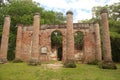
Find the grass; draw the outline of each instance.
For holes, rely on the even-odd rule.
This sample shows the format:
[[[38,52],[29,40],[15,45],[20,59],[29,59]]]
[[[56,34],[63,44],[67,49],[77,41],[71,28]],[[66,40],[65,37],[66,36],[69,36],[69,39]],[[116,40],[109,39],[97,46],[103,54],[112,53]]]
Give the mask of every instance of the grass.
[[[79,64],[77,64],[77,68],[62,68],[55,70],[51,69],[47,69],[42,66],[29,66],[25,63],[9,63],[5,64],[0,64],[0,80],[120,80],[120,64],[117,64],[118,69],[116,70],[100,69],[95,65]]]

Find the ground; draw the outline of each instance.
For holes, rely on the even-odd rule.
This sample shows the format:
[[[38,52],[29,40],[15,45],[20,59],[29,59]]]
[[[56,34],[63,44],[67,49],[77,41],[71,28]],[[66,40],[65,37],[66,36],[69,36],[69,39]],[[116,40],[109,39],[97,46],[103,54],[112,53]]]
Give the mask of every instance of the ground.
[[[61,65],[60,61],[59,63],[54,62],[56,63],[50,64],[43,64],[39,66],[30,66],[25,63],[14,63],[0,64],[0,80],[120,80],[120,64],[117,64],[118,69],[117,70],[113,70],[103,69],[98,68],[98,66],[94,65],[81,64],[77,64],[77,68],[66,68],[60,67],[55,69],[51,68],[51,65],[53,65],[53,67],[56,67],[57,64],[61,66]]]

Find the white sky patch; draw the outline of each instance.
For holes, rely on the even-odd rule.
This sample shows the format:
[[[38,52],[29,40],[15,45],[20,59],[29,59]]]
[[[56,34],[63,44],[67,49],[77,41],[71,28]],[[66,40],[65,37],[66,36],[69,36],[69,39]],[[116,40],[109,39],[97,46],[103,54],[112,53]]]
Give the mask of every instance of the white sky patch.
[[[57,11],[61,12],[65,15],[68,10],[72,10],[74,14],[74,22],[77,22],[79,20],[89,19],[92,18],[92,8],[95,6],[99,6],[110,5],[114,3],[120,2],[120,0],[32,0],[37,2],[41,4],[39,5],[45,8],[43,9]]]

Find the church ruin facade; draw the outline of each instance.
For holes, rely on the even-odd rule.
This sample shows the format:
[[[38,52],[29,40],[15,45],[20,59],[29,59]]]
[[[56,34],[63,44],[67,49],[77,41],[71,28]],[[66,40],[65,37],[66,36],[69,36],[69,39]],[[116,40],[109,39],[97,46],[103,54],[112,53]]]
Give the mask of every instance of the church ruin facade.
[[[65,61],[66,59],[75,60],[80,60],[84,63],[88,63],[88,62],[96,60],[101,61],[102,59],[101,47],[100,32],[99,25],[97,22],[93,23],[73,23],[73,14],[70,10],[66,13],[67,21],[65,24],[55,25],[40,25],[40,14],[38,13],[37,12],[34,16],[33,26],[25,26],[21,24],[18,24],[17,27],[17,33],[16,46],[16,50],[15,59],[19,59],[24,61],[26,62],[32,59],[42,62],[47,62],[52,60],[56,60],[60,59],[61,61]],[[6,16],[4,24],[2,37],[1,46],[0,59],[8,61],[7,60],[6,55],[7,57],[7,50],[9,34],[10,20],[10,16]],[[60,51],[59,49],[55,49],[51,47],[51,34],[55,32],[58,31],[62,34],[62,45]],[[83,46],[82,50],[78,50],[75,48],[74,41],[74,36],[77,32],[81,32],[83,35]],[[104,23],[103,21],[107,19],[106,12],[104,12],[103,11],[102,16],[106,17],[102,19],[102,23]],[[108,22],[106,22],[104,26],[108,26]],[[111,55],[111,53],[106,53],[106,55]],[[111,56],[110,56],[108,60],[112,60]],[[106,56],[105,60],[107,58]]]

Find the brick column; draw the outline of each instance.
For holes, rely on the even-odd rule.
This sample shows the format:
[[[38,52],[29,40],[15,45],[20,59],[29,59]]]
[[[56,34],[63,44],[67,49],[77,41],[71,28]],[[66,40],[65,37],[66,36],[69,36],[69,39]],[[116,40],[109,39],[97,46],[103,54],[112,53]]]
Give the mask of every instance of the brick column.
[[[102,10],[101,12],[102,26],[102,35],[103,33],[102,37],[103,43],[103,47],[104,57],[103,55],[104,61],[112,61],[111,50],[110,38],[109,29],[108,19],[107,10]]]
[[[67,30],[66,43],[66,50],[67,48],[66,53],[66,59],[69,60],[73,60],[74,62],[74,41],[73,28],[73,13],[70,11],[69,10],[66,14],[67,16]]]
[[[16,59],[21,59],[22,49],[21,50],[22,46],[22,25],[19,24],[17,27],[18,27],[17,32],[16,47],[16,52],[15,59],[18,60]]]
[[[32,42],[32,46],[31,59],[36,62],[38,62],[39,58],[39,32],[40,22],[40,18],[39,13],[35,13],[34,17],[33,28]]]
[[[66,35],[63,35],[62,44],[62,50],[63,48],[62,53],[62,58],[63,64],[66,60]]]
[[[0,50],[1,48],[0,57],[0,62],[4,62],[2,63],[7,62],[7,56],[8,46],[9,36],[10,22],[10,16],[7,15],[5,18],[4,23],[2,37],[1,43],[1,47]]]
[[[96,47],[96,60],[101,61],[102,60],[101,47],[100,32],[99,25],[96,21],[94,25],[95,29],[95,35]]]

